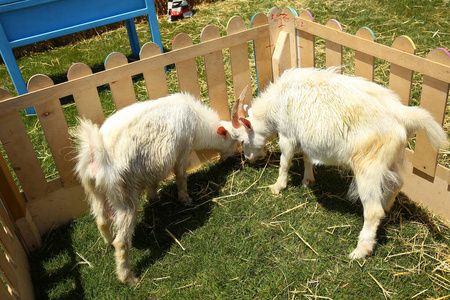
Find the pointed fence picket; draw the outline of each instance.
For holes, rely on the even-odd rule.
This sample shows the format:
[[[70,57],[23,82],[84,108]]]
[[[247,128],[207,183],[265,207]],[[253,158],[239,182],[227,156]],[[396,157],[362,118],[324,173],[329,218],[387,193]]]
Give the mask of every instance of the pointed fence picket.
[[[39,248],[41,235],[54,226],[68,221],[87,211],[83,190],[73,176],[73,146],[68,133],[69,129],[60,102],[61,97],[73,96],[79,117],[88,118],[100,126],[106,119],[100,101],[98,88],[110,87],[116,111],[137,101],[132,79],[143,74],[148,100],[156,99],[170,94],[164,67],[175,65],[180,91],[188,92],[200,99],[202,95],[198,75],[201,68],[205,69],[207,90],[210,106],[217,110],[222,120],[229,120],[229,89],[237,97],[246,86],[250,86],[246,94],[249,104],[252,97],[252,74],[256,74],[258,92],[262,90],[286,69],[293,67],[315,67],[315,38],[325,39],[326,66],[341,66],[343,61],[343,48],[355,50],[355,75],[374,80],[374,58],[390,61],[389,87],[399,94],[404,104],[408,104],[411,95],[412,75],[414,71],[423,74],[420,106],[430,111],[437,121],[442,125],[447,104],[450,75],[450,55],[445,49],[435,49],[425,58],[415,55],[415,46],[409,38],[403,36],[396,39],[391,47],[377,43],[371,30],[363,26],[354,36],[344,32],[338,21],[332,19],[324,25],[317,24],[309,11],[297,12],[289,8],[272,8],[268,14],[256,14],[251,21],[251,28],[247,30],[245,21],[237,16],[228,22],[226,35],[221,36],[219,29],[211,25],[205,27],[200,36],[200,43],[195,45],[188,34],[179,34],[174,38],[172,51],[161,53],[160,47],[152,43],[145,44],[140,52],[140,61],[130,62],[122,53],[113,53],[106,58],[104,71],[95,73],[87,66],[81,63],[74,64],[68,71],[68,81],[55,85],[47,76],[37,75],[30,79],[28,94],[12,97],[8,91],[0,89],[0,138],[5,154],[0,159],[0,196],[4,207],[0,205],[0,271],[4,279],[0,284],[0,299],[32,299],[32,286],[25,252]],[[437,163],[437,153],[431,149],[423,133],[418,132],[414,150],[405,150],[405,166],[402,172],[405,184],[402,190],[413,200],[423,204],[442,217],[450,220],[450,213],[447,209],[450,201],[450,170]],[[43,131],[60,178],[47,181],[21,117],[19,111],[32,106],[36,108],[38,121]],[[191,170],[213,157],[215,153],[201,151],[191,154]],[[225,71],[224,51],[229,51],[232,87],[228,86]],[[253,53],[249,52],[249,42],[253,42]],[[248,61],[254,56],[255,67]],[[203,58],[203,65],[199,64],[199,58]],[[18,184],[13,178],[14,172]]]

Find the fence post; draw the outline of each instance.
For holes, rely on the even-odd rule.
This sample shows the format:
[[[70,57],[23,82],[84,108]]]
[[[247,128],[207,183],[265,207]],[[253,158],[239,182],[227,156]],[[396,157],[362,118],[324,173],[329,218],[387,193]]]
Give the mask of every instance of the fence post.
[[[104,122],[105,118],[103,110],[98,93],[97,88],[85,88],[80,91],[73,93],[74,100],[80,117],[90,119],[94,123],[100,126]],[[71,81],[83,77],[88,76],[93,74],[92,69],[85,64],[81,63],[74,63],[69,69],[67,75],[68,80]]]
[[[20,238],[23,239],[27,247],[27,250],[32,251],[40,247],[42,243],[41,237],[27,207],[23,197],[20,193],[17,187],[6,163],[2,155],[0,155],[0,191],[1,201],[6,207],[12,219],[15,223],[20,235]]]
[[[175,66],[180,89],[181,91],[189,93],[194,96],[198,99],[200,99],[201,95],[200,89],[198,81],[197,69],[197,65],[194,57],[187,57],[186,60],[179,62],[175,63]],[[184,33],[179,33],[174,39],[172,43],[173,50],[177,50],[194,45],[193,44],[192,38],[188,35]]]
[[[340,44],[327,40],[325,41],[326,55],[326,68],[332,67],[334,66],[339,67],[343,65],[343,46]],[[340,24],[337,20],[333,19],[330,19],[326,24],[328,27],[342,31],[342,28]],[[341,73],[344,72],[342,68],[337,72]]]
[[[300,50],[299,55],[300,67],[305,68],[311,67],[315,67],[315,36],[302,30],[303,24],[302,19],[314,22],[314,18],[308,10],[304,10],[299,14],[299,18],[296,23],[296,27],[298,30],[298,41],[299,45],[298,46]]]
[[[256,70],[257,75],[258,87],[258,93],[264,90],[269,83],[273,81],[273,76],[271,60],[271,47],[269,34],[265,37],[260,38],[254,40],[254,50]],[[254,15],[251,21],[252,28],[254,28],[268,24],[267,16],[261,13],[259,13]]]
[[[146,70],[143,74],[145,80],[148,98],[149,99],[157,99],[161,97],[168,96],[169,92],[166,79],[165,69],[166,68],[162,67],[158,69]],[[141,60],[161,54],[161,48],[157,44],[149,42],[144,45],[141,50],[140,55]]]
[[[252,88],[251,75],[248,56],[248,48],[247,41],[244,41],[243,43],[236,46],[230,47],[230,58],[234,89],[235,93],[235,99],[237,99],[244,88],[248,85],[247,93],[245,97],[245,101],[247,104],[251,104],[252,98]],[[228,22],[227,29],[227,34],[229,35],[240,32],[246,30],[245,23],[243,19],[239,17],[234,17]]]
[[[49,147],[60,176],[62,184],[66,187],[72,186],[76,184],[76,180],[73,172],[75,165],[74,159],[73,145],[69,138],[68,127],[60,101],[60,99],[51,97],[47,102],[34,105],[40,123]],[[28,83],[28,89],[30,93],[47,87],[53,86],[53,82],[49,77],[39,74],[31,77]]]
[[[230,121],[230,114],[228,100],[227,89],[222,51],[217,51],[206,54],[203,57],[206,79],[210,104],[210,107],[214,109],[219,115],[221,120]],[[202,31],[200,37],[201,42],[205,42],[216,38],[220,38],[220,32],[218,28],[212,25],[207,25]]]
[[[395,92],[399,95],[403,105],[409,105],[411,92],[412,81],[413,71],[411,70],[396,64],[391,64],[390,71],[389,84],[389,88]],[[398,49],[406,52],[411,54],[415,54],[416,47],[413,42],[409,37],[405,36],[400,36],[395,39],[392,45],[392,48]]]
[[[114,102],[116,107],[116,111],[117,111],[124,107],[136,102],[136,96],[134,90],[133,82],[131,77],[123,78],[113,82],[109,83]],[[114,52],[109,54],[105,61],[105,69],[109,70],[113,68],[128,64],[128,60],[124,54],[118,52]]]
[[[272,62],[273,76],[274,80],[282,74],[284,70],[297,66],[296,31],[295,33],[294,13],[290,8],[286,7],[281,12],[277,7],[270,10],[268,19],[271,41],[271,45],[273,50],[272,55]]]
[[[428,110],[438,123],[442,125],[444,120],[447,103],[449,88],[449,83],[447,82],[438,80],[429,76],[424,75],[423,81],[420,107]],[[422,177],[431,181],[435,174],[437,162],[437,152],[432,149],[427,139],[423,130],[418,130],[416,137],[416,142],[413,161],[414,168],[427,175]],[[450,65],[450,53],[446,50],[442,48],[438,48],[431,51],[426,58],[433,61],[446,65]]]
[[[374,81],[374,63],[375,57],[360,51],[355,51],[355,76],[363,77],[370,81]],[[375,37],[372,31],[367,27],[362,27],[357,31],[355,35],[362,38],[373,42],[375,41]]]

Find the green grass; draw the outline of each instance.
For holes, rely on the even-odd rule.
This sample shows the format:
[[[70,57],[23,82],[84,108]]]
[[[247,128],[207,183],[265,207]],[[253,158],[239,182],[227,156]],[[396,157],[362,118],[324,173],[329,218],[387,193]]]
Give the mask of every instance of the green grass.
[[[346,173],[334,168],[318,168],[317,173],[317,185],[312,191],[301,187],[302,159],[295,160],[287,190],[275,198],[265,187],[277,177],[277,167],[272,164],[277,162],[280,153],[272,152],[270,159],[251,165],[242,163],[238,156],[220,164],[212,164],[189,177],[189,190],[197,206],[187,209],[176,202],[176,187],[170,180],[159,191],[161,201],[152,205],[142,203],[131,255],[132,268],[142,277],[138,287],[124,286],[116,279],[113,248],[105,246],[90,215],[86,215],[69,224],[55,229],[44,237],[44,247],[32,255],[31,266],[38,299],[163,299],[249,299],[296,298],[320,296],[335,299],[383,299],[382,286],[393,299],[408,299],[425,290],[424,295],[428,297],[439,297],[448,295],[449,282],[439,276],[448,278],[450,228],[402,196],[380,228],[378,238],[380,243],[373,255],[366,260],[351,261],[346,257],[356,245],[358,233],[363,221],[361,205],[344,200],[349,181]],[[166,228],[177,238],[179,244],[167,233]]]
[[[300,156],[293,161],[287,190],[274,197],[266,187],[277,180],[279,153],[275,142],[268,146],[270,156],[254,164],[242,164],[240,155],[218,164],[212,163],[188,177],[188,188],[196,206],[187,209],[176,202],[176,187],[172,180],[167,181],[159,190],[160,202],[150,205],[142,201],[131,253],[132,268],[141,278],[137,287],[124,286],[116,279],[113,248],[105,245],[91,216],[86,214],[70,223],[53,229],[43,237],[43,247],[31,255],[30,264],[37,299],[275,299],[412,299],[432,299],[449,296],[450,292],[450,226],[401,195],[381,226],[377,236],[379,244],[373,255],[365,260],[351,261],[347,257],[356,245],[363,221],[361,204],[347,201],[346,194],[352,175],[340,168],[316,167],[317,185],[310,191],[301,186],[303,163]],[[425,57],[430,50],[439,47],[450,49],[448,9],[448,1],[299,1],[244,1],[228,0],[195,7],[196,14],[191,19],[170,23],[160,15],[161,34],[165,50],[170,52],[172,39],[180,32],[189,32],[195,43],[199,43],[201,28],[212,23],[225,35],[228,20],[235,15],[243,17],[248,27],[254,12],[267,12],[272,6],[291,6],[298,10],[309,9],[317,22],[323,24],[330,18],[339,20],[347,33],[355,33],[360,27],[367,26],[373,30],[378,42],[391,46],[395,38],[403,34],[410,36],[416,44],[418,55]],[[37,73],[45,73],[57,83],[66,80],[65,74],[72,63],[83,62],[93,67],[95,72],[103,70],[103,60],[113,51],[122,52],[132,60],[126,30],[120,28],[89,39],[58,48],[21,57],[18,62],[26,79]],[[23,118],[48,179],[59,177],[35,116]],[[389,63],[377,61],[376,81],[384,85],[388,83]],[[107,87],[100,87],[103,108],[107,115],[114,112],[111,94]],[[64,109],[69,126],[74,126],[77,113],[74,104],[66,100]],[[141,43],[149,41],[149,30],[146,22],[136,24]],[[170,93],[178,91],[175,69],[169,68],[167,75]],[[4,66],[0,66],[0,86],[14,90]],[[142,78],[136,77],[135,88],[139,101],[146,98]],[[318,39],[317,67],[324,67],[323,40]],[[344,61],[347,74],[352,72],[352,51],[346,49]],[[203,69],[198,67],[202,94],[206,98],[206,86]],[[414,88],[412,99],[414,103],[420,102],[420,89]],[[232,84],[227,63],[227,82],[231,99]],[[439,158],[446,163],[449,159],[444,152]],[[421,77],[417,74],[415,86],[420,86]],[[445,130],[450,131],[448,117]],[[202,65],[202,58],[197,58],[198,65]],[[228,54],[225,50],[225,60],[228,64]]]

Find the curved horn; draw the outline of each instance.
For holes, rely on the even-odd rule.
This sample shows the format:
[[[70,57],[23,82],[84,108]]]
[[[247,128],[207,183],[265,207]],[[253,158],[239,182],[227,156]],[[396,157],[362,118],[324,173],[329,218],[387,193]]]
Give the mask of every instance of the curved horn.
[[[248,84],[242,91],[239,97],[238,113],[238,117],[241,118],[245,118],[245,112],[244,108],[245,96],[248,88]]]
[[[235,128],[239,128],[241,125],[238,120],[239,120],[238,112],[238,108],[240,100],[241,99],[237,99],[234,104],[232,108],[231,114],[232,126]]]
[[[245,112],[243,107],[244,105],[245,95],[247,91],[248,87],[248,84],[242,91],[239,97],[235,102],[232,108],[231,115],[232,124],[234,128],[238,128],[242,125],[239,122],[239,118],[245,118]]]

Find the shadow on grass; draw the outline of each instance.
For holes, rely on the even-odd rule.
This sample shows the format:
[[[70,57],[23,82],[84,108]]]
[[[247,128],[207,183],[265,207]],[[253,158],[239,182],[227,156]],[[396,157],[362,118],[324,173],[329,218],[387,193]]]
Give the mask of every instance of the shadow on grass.
[[[206,169],[198,171],[188,176],[188,191],[194,203],[191,207],[187,207],[181,204],[177,201],[177,189],[174,183],[163,186],[159,193],[159,201],[154,204],[146,204],[144,207],[144,213],[143,220],[137,224],[133,241],[133,247],[140,249],[149,249],[150,254],[139,260],[135,265],[134,270],[138,276],[147,268],[163,257],[175,242],[174,236],[178,241],[186,233],[194,230],[200,227],[208,220],[212,207],[212,199],[220,195],[221,189],[227,180],[228,175],[239,166],[240,159],[230,158],[225,161],[207,166]],[[174,237],[170,236],[171,233]]]
[[[144,209],[138,213],[139,217],[132,243],[132,247],[147,253],[137,258],[131,258],[133,272],[139,276],[150,266],[166,255],[168,250],[176,243],[171,234],[179,240],[184,234],[200,227],[208,220],[212,207],[212,199],[220,194],[230,172],[239,167],[240,160],[232,157],[223,162],[210,164],[188,176],[188,190],[194,203],[193,207],[186,207],[178,203],[176,185],[173,180],[163,184],[159,194],[160,201],[153,204],[144,203]],[[85,246],[91,249],[96,245],[95,239],[108,251],[102,254],[111,257],[110,263],[114,265],[113,256],[114,248],[105,246],[96,227],[95,222],[89,214],[75,221],[53,229],[43,237],[43,246],[32,254],[30,258],[31,275],[36,299],[56,299],[60,300],[77,299],[85,299],[91,297],[92,291],[85,290],[87,283],[84,282],[87,276],[96,276],[97,284],[101,285],[102,276],[101,271],[105,266],[97,265],[106,262],[94,261],[96,274],[82,274],[78,265],[83,263],[84,258],[77,256],[86,252]],[[114,271],[113,279],[122,292],[127,291],[126,287],[122,289]],[[80,245],[76,243],[88,244],[87,241],[94,246]],[[97,253],[91,257],[100,257],[102,253]],[[80,235],[83,236],[82,241],[76,241]],[[98,252],[99,248],[91,251]]]
[[[363,211],[363,207],[359,199],[355,201],[350,200],[347,195],[353,176],[352,172],[341,167],[325,166],[315,166],[314,171],[316,182],[312,189],[312,191],[318,203],[325,209],[329,211],[338,212],[342,214],[351,214],[361,219],[361,225],[364,219]],[[390,226],[400,227],[405,222],[415,222],[426,226],[434,238],[438,240],[445,239],[435,221],[430,217],[430,213],[424,208],[411,200],[404,193],[399,193],[390,211],[388,212],[378,228],[377,237],[378,244],[383,245],[387,243],[389,239],[387,231]],[[301,186],[303,177],[304,170],[303,157],[295,157],[291,169],[292,172],[288,185]],[[280,153],[272,153],[274,158],[280,157]],[[356,230],[359,232],[362,228],[362,226]]]
[[[76,254],[76,251],[73,246],[72,235],[73,231],[72,224],[69,223],[53,229],[43,237],[43,244],[42,248],[35,251],[30,258],[30,263],[31,275],[34,287],[35,299],[51,299],[51,293],[59,293],[53,289],[60,286],[69,285],[70,287],[61,291],[61,295],[56,297],[61,300],[78,299],[83,299],[85,294],[81,280],[79,269],[74,267],[79,260]],[[58,258],[58,262],[56,262],[50,267],[44,265],[55,258]]]

